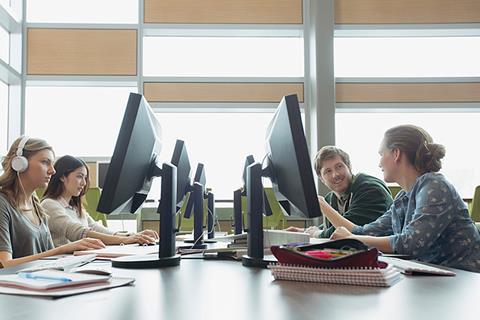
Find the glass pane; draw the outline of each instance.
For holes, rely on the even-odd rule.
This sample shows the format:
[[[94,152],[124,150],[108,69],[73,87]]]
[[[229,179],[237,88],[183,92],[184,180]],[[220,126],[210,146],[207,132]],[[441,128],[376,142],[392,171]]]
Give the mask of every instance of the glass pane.
[[[9,7],[10,5],[10,0],[0,0],[0,5],[4,7]]]
[[[480,76],[480,37],[419,37],[397,38],[335,38],[335,77],[476,77]]]
[[[138,23],[138,0],[72,0],[68,1],[62,0],[27,0],[27,22],[44,22],[67,23]]]
[[[10,41],[10,36],[8,32],[0,26],[0,59],[7,63],[9,63],[9,59]]]
[[[378,166],[380,157],[378,151],[384,132],[391,127],[402,124],[412,124],[417,125],[427,130],[436,142],[442,144],[446,147],[446,156],[443,160],[442,172],[465,198],[472,197],[475,186],[480,184],[480,167],[475,164],[476,159],[480,159],[480,149],[473,146],[469,147],[469,141],[473,141],[480,136],[480,129],[478,125],[480,121],[480,113],[336,113],[336,144],[351,155],[352,164],[355,172],[364,172],[378,177],[383,178],[382,172]]]
[[[304,69],[303,38],[245,37],[144,37],[144,76],[221,76],[244,77],[254,76],[263,77],[303,77]]]
[[[79,156],[111,156],[112,154],[128,98],[129,92],[137,92],[137,87],[27,87],[26,92],[25,122],[26,134],[45,139],[53,146],[57,156],[68,154]]]
[[[192,168],[191,176],[193,180],[198,161],[204,164],[208,188],[212,188],[216,199],[233,199],[233,191],[242,186],[243,167],[246,156],[252,154],[256,161],[261,161],[265,154],[264,145],[264,138],[269,123],[273,117],[273,113],[157,113],[157,117],[162,127],[164,146],[162,150],[161,161],[170,161],[176,139],[185,141]],[[150,193],[149,198],[158,199],[160,194],[159,179],[156,179]]]
[[[8,146],[7,145],[8,123],[8,106],[9,86],[0,80],[0,157],[6,154]]]

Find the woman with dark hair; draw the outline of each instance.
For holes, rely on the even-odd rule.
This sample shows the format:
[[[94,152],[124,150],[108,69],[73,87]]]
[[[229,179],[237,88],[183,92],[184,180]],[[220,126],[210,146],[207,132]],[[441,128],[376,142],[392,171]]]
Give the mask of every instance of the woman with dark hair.
[[[34,191],[38,188],[45,187],[55,171],[53,165],[54,154],[51,146],[44,140],[24,136],[15,140],[2,162],[3,172],[0,177],[0,266],[8,267],[36,260],[45,257],[73,252],[78,250],[97,249],[103,248],[104,244],[96,239],[86,238],[54,248],[51,235],[48,228],[47,218]]]
[[[67,155],[58,159],[55,163],[54,167],[56,172],[52,177],[44,194],[44,198],[41,204],[43,208],[49,216],[48,223],[55,246],[60,246],[86,237],[98,239],[109,245],[138,243],[143,244],[154,243],[158,236],[157,232],[150,230],[145,230],[139,233],[125,236],[118,235],[111,231],[92,219],[88,213],[83,207],[82,202],[85,194],[89,187],[89,172],[88,167],[84,161],[78,158]]]
[[[466,205],[453,186],[438,172],[441,168],[441,160],[445,155],[445,147],[433,142],[432,138],[424,129],[411,125],[402,125],[386,130],[379,152],[381,157],[379,165],[383,172],[385,182],[397,182],[402,188],[388,211],[372,223],[362,226],[357,226],[332,210],[322,197],[318,197],[322,211],[337,229],[331,239],[355,238],[386,253],[406,254],[417,260],[480,273],[480,235],[469,215]]]

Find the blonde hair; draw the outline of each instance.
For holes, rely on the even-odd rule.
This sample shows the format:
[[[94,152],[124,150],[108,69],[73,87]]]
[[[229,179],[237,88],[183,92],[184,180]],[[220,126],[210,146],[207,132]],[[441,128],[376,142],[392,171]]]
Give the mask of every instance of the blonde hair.
[[[11,146],[7,154],[2,161],[3,173],[0,177],[0,192],[5,195],[12,206],[19,209],[19,201],[22,190],[19,179],[19,175],[12,167],[12,160],[16,155],[18,146],[23,137],[18,137]],[[53,152],[53,148],[44,140],[36,138],[29,138],[26,143],[23,149],[22,155],[28,159],[40,151],[47,149]],[[39,200],[35,193],[32,196],[32,203],[35,212],[39,218],[45,218],[45,213],[42,208]]]

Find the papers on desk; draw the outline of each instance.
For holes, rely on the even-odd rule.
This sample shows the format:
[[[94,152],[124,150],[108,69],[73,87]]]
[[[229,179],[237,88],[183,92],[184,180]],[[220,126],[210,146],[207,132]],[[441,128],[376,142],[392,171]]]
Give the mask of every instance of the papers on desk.
[[[84,274],[66,272],[55,270],[42,270],[44,271],[28,272],[21,272],[14,274],[4,275],[0,275],[0,286],[36,290],[47,290],[57,288],[104,282],[109,280],[111,276],[104,276]]]
[[[109,245],[102,249],[91,250],[81,251],[75,251],[74,254],[75,256],[82,255],[91,254],[93,253],[97,255],[96,258],[99,259],[108,259],[125,256],[136,255],[144,255],[158,253],[159,251],[159,245],[151,245],[145,246],[137,244],[129,244],[127,245]]]
[[[271,230],[265,229],[263,234],[264,244],[264,248],[269,248],[274,245],[281,245],[291,243],[301,243],[303,244],[310,243],[310,238],[308,234],[304,233],[287,231],[283,230]],[[236,244],[245,244],[245,248],[246,246],[248,234],[244,232],[243,234],[223,236],[224,237],[216,237],[212,240],[216,240],[220,242],[230,242]]]
[[[132,278],[113,278],[110,276],[106,276],[66,272],[55,270],[45,270],[35,272],[0,275],[0,294],[7,294],[33,296],[52,297],[61,297],[96,291],[106,289],[127,285],[132,283],[136,280]]]
[[[456,274],[455,272],[445,269],[426,264],[411,260],[404,260],[397,258],[380,256],[379,260],[387,263],[392,265],[404,274],[411,275],[428,275],[451,276],[455,276]]]

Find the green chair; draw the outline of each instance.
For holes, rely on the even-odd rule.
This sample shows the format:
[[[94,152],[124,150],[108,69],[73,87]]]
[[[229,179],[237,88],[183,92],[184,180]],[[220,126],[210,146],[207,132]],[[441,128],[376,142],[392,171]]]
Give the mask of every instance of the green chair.
[[[477,186],[475,189],[474,194],[472,200],[471,206],[470,215],[473,221],[477,223],[480,223],[480,186]]]
[[[280,205],[275,196],[272,188],[265,188],[265,192],[272,211],[272,216],[263,216],[263,229],[275,229],[280,230],[285,228],[286,218],[281,210]],[[247,223],[247,218],[246,214],[247,210],[247,200],[245,196],[242,196],[242,213],[244,225],[244,228],[248,228]]]
[[[42,200],[43,194],[44,196],[45,188],[40,188],[42,187],[38,188],[35,191],[36,194],[39,199]]]
[[[191,193],[188,193],[185,197],[181,208],[177,214],[177,228],[179,224],[180,225],[179,230],[180,233],[190,233],[193,229],[194,222],[193,211],[189,219],[184,218],[184,215],[189,197],[190,197]],[[205,206],[204,208],[205,212],[207,212]]]
[[[101,192],[100,188],[96,187],[92,187],[87,190],[87,191],[85,195],[85,201],[84,205],[86,210],[95,221],[101,221],[103,225],[103,226],[107,227],[107,220],[106,215],[97,211],[97,206],[99,202]]]
[[[400,186],[396,185],[389,185],[388,187],[391,193],[393,198],[395,198],[398,193],[402,188]]]

